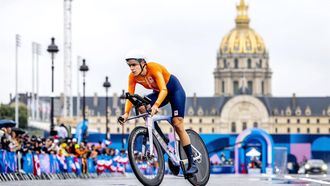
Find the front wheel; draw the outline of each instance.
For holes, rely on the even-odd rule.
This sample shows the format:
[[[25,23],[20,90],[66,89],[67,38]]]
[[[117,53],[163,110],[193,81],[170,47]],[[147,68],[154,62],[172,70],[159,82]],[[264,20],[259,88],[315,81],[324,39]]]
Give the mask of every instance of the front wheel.
[[[195,158],[197,155],[197,151],[199,151],[201,155],[201,158],[195,161],[198,168],[198,172],[192,177],[187,179],[192,185],[199,186],[203,186],[207,184],[210,176],[210,162],[208,152],[204,143],[200,136],[193,130],[189,129],[188,129],[186,130],[190,138],[191,143],[192,147],[192,151]],[[183,147],[182,149],[182,145],[180,145],[180,152],[179,150],[181,160],[187,159],[186,153],[185,153]],[[183,167],[187,167],[186,165]]]
[[[149,137],[147,128],[141,126],[135,128],[131,133],[129,137],[128,146],[128,155],[131,167],[135,175],[138,179],[143,185],[160,185],[163,179],[165,167],[163,153],[159,144],[153,135],[153,153],[150,152]]]

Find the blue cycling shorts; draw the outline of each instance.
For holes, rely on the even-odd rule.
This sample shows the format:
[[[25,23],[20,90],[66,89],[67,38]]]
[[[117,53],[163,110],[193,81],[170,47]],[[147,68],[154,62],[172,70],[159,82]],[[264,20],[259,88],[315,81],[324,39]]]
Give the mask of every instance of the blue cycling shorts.
[[[185,92],[178,79],[173,75],[171,75],[169,80],[166,86],[168,90],[168,93],[166,97],[160,106],[161,107],[165,106],[166,104],[170,103],[172,111],[172,117],[184,117],[185,110],[185,106],[186,96]],[[151,106],[155,103],[158,97],[159,93],[160,92],[154,91],[150,94],[146,96],[151,99]]]

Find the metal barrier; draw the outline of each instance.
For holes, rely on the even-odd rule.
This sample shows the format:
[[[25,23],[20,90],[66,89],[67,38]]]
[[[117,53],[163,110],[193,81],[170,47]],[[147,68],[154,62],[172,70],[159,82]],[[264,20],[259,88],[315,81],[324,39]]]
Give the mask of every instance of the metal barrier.
[[[102,176],[110,176],[114,171],[122,174],[126,172],[125,170],[128,163],[127,155],[125,157],[118,155],[114,156],[100,155],[95,159],[90,159],[92,158],[85,159],[69,156],[63,156],[52,154],[47,154],[43,153],[39,154],[31,153],[25,153],[18,156],[16,152],[9,152],[4,150],[0,150],[0,182],[24,180],[43,180],[66,179],[73,179],[80,178],[85,179],[94,178]]]

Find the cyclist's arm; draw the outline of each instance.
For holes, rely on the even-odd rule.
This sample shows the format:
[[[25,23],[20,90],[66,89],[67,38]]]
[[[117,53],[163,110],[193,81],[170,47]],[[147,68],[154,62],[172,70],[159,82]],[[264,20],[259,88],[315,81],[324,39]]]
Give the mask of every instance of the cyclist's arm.
[[[128,91],[130,94],[134,94],[135,90],[136,82],[132,74],[129,75],[128,86]],[[128,116],[132,107],[132,103],[127,99],[126,101],[125,108],[125,114],[128,114]]]
[[[157,72],[155,75],[156,82],[159,89],[159,94],[157,99],[155,103],[156,106],[159,107],[166,97],[168,93],[168,91],[166,85],[165,80],[162,73],[161,72]]]

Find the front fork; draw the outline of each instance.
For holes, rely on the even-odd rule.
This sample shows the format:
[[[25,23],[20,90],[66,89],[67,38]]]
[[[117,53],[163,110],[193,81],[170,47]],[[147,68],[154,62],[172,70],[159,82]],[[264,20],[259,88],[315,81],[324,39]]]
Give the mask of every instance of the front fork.
[[[152,131],[153,127],[153,119],[149,116],[146,117],[146,121],[148,132],[149,141],[150,155],[153,156],[154,156],[153,145],[153,135]]]

